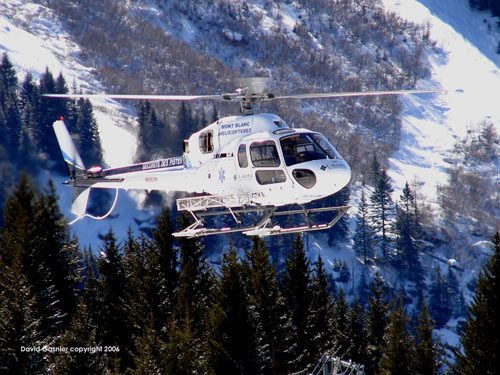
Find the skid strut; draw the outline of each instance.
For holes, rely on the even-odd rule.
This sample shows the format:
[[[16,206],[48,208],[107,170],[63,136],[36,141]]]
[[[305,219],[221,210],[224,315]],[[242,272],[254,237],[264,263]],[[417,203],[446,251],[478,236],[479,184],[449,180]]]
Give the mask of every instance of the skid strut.
[[[177,210],[190,212],[195,221],[184,229],[174,234],[175,237],[195,237],[219,234],[241,232],[246,235],[263,237],[267,236],[328,229],[335,225],[347,211],[350,207],[346,206],[313,208],[307,208],[301,205],[299,209],[279,211],[275,206],[257,206],[252,204],[252,194],[242,194],[238,195],[212,196],[196,197],[177,199]],[[273,219],[282,216],[295,216],[302,215],[305,219],[305,224],[284,228],[279,225],[271,223]],[[234,222],[233,226],[217,228],[205,227],[206,219],[215,216],[231,216]],[[324,212],[330,212],[336,215],[326,223],[314,224],[311,215]],[[246,223],[241,219],[245,216],[253,215],[251,223]]]

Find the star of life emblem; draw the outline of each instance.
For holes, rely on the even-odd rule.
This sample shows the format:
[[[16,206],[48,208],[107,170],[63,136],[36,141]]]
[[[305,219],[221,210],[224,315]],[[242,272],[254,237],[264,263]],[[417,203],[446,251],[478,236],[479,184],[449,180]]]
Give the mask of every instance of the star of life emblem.
[[[219,171],[219,180],[222,184],[225,180],[225,171],[222,167]]]

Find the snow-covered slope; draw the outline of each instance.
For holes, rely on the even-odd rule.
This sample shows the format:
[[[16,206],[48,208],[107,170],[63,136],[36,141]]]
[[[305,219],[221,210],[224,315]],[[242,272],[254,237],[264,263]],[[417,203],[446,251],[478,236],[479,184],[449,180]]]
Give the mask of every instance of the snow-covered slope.
[[[473,12],[469,7],[467,0],[442,0],[438,2],[430,0],[382,0],[387,9],[410,21],[430,26],[432,40],[436,42],[435,51],[427,51],[427,57],[433,75],[427,80],[419,82],[418,86],[424,88],[431,87],[440,88],[449,91],[432,97],[416,96],[404,98],[404,122],[401,147],[391,158],[391,176],[401,189],[406,181],[418,180],[424,183],[423,191],[431,200],[435,198],[437,185],[446,183],[446,156],[458,137],[463,137],[468,128],[476,125],[485,120],[492,122],[500,131],[500,107],[497,102],[500,95],[500,56],[496,52],[496,47],[500,38],[500,34],[496,24],[498,20],[494,19],[486,13]]]

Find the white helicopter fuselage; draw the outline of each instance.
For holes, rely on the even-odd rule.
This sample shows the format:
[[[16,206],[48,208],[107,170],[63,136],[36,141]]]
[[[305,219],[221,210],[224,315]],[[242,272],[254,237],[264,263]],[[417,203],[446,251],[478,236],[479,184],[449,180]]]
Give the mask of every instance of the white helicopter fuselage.
[[[352,174],[348,165],[326,138],[319,133],[304,129],[290,129],[280,117],[270,114],[251,115],[226,117],[191,135],[185,142],[185,150],[182,161],[178,158],[165,159],[139,164],[141,168],[137,171],[126,170],[122,173],[113,173],[112,179],[124,179],[115,185],[124,189],[143,189],[147,190],[180,191],[191,193],[205,193],[213,195],[251,195],[253,203],[260,205],[270,205],[279,206],[297,203],[302,204],[334,194],[348,184]],[[105,188],[114,187],[109,182],[103,181],[92,186]]]
[[[336,193],[349,183],[351,176],[350,167],[325,137],[320,133],[304,129],[292,129],[278,116],[271,114],[257,114],[223,118],[193,134],[184,143],[184,156],[156,160],[122,167],[105,169],[98,167],[86,169],[72,142],[63,120],[54,122],[54,128],[72,179],[66,183],[74,185],[72,212],[80,218],[87,216],[86,211],[90,188],[137,190],[196,193],[219,198],[217,205],[229,208],[238,206],[275,207],[297,204],[301,205]],[[211,205],[201,207],[195,202],[195,207],[190,206],[187,210],[206,209]]]

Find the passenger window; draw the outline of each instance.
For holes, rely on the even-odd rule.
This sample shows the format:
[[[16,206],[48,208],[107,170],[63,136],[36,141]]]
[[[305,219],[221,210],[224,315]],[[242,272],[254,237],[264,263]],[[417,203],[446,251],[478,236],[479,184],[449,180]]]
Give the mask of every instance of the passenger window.
[[[239,167],[243,168],[247,168],[248,166],[248,160],[246,150],[246,146],[247,145],[243,144],[239,146],[238,153],[238,161]]]
[[[250,154],[252,162],[255,167],[276,167],[280,165],[280,160],[277,151],[275,143],[271,141],[255,142],[250,147]]]
[[[200,151],[205,154],[213,152],[214,149],[213,144],[213,132],[214,131],[210,130],[204,132],[200,134],[199,139],[199,143]]]
[[[257,182],[261,185],[265,185],[278,183],[282,183],[286,181],[286,177],[285,173],[281,170],[258,170],[255,175]]]

